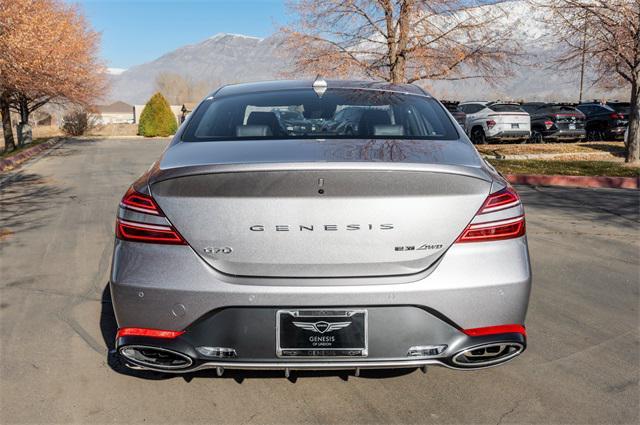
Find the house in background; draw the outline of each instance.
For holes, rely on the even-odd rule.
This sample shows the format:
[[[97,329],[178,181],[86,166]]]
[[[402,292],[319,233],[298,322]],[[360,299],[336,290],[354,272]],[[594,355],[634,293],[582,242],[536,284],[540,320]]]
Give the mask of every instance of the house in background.
[[[96,115],[97,123],[102,125],[109,124],[129,123],[133,123],[135,119],[134,110],[134,106],[121,101],[117,101],[109,105],[96,105]]]

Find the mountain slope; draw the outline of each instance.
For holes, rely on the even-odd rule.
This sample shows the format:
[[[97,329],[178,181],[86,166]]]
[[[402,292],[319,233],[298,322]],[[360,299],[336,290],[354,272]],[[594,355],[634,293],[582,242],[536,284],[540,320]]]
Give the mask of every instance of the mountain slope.
[[[233,34],[218,34],[200,43],[185,46],[170,52],[151,62],[132,67],[119,75],[112,76],[110,100],[122,100],[129,103],[145,103],[153,93],[156,75],[163,72],[177,73],[193,80],[210,82],[212,90],[221,84],[228,83],[276,79],[289,64],[280,56],[281,40],[277,35],[263,39]]]

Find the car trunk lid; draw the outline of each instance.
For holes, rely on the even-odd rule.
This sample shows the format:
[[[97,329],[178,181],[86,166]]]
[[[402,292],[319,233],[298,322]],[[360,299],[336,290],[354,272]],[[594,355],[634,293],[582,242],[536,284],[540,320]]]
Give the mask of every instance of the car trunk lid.
[[[225,148],[218,142],[207,143],[199,158],[187,162],[184,152],[173,152],[163,158],[164,167],[150,179],[150,189],[159,206],[174,226],[203,260],[220,272],[234,276],[308,278],[386,276],[414,274],[427,269],[438,260],[473,218],[491,190],[491,178],[478,167],[441,164],[459,147],[456,142],[443,143],[430,141],[419,158],[406,150],[404,159],[392,159],[389,153],[372,154],[351,155],[350,160],[328,162],[312,161],[314,155],[302,154],[301,144],[289,142],[290,152],[277,154],[295,158],[296,162],[275,161],[274,154],[264,156],[275,162],[234,164],[218,152],[218,165],[207,159],[206,150]],[[342,141],[324,143],[325,148],[345,147]],[[350,147],[357,143],[372,149],[375,141],[354,141]],[[187,143],[185,148],[193,149],[201,143]],[[178,166],[175,155],[180,155],[182,166]],[[458,160],[472,162],[472,155]]]

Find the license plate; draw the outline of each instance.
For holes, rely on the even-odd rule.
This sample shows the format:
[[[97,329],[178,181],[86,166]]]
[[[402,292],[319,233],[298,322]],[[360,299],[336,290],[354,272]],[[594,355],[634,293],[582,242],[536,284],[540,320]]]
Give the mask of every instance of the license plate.
[[[574,124],[569,124],[569,128],[570,130],[574,130],[576,129],[576,125]]]
[[[278,357],[363,357],[368,355],[368,315],[367,310],[355,309],[351,310],[279,310],[276,314],[276,353]]]
[[[512,129],[517,129],[519,128],[519,124],[515,123],[512,123],[511,126]]]

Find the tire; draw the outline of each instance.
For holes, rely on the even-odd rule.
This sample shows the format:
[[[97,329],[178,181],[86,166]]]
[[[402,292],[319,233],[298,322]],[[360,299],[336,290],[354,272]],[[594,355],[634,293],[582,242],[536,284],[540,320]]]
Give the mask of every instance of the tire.
[[[478,127],[477,127],[472,130],[471,135],[471,140],[473,144],[479,144],[484,145],[488,144],[485,134],[482,128]]]
[[[538,130],[533,130],[532,132],[531,139],[531,143],[538,144],[544,144],[545,142],[544,138],[541,132],[537,131]]]
[[[591,130],[587,132],[587,140],[590,141],[601,141],[603,140],[603,136],[602,131],[598,130]]]

